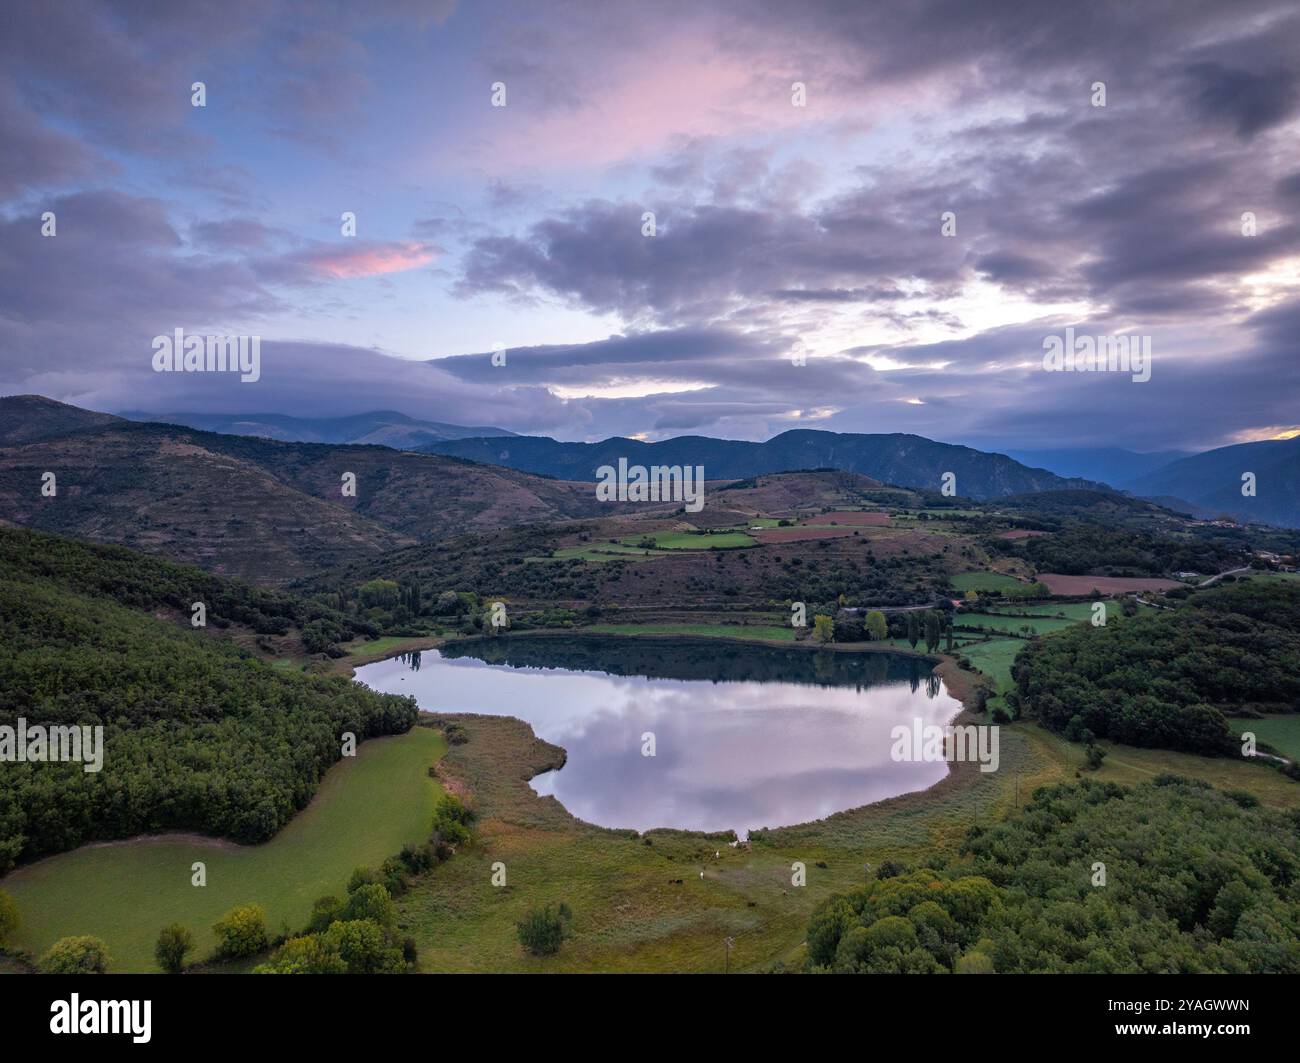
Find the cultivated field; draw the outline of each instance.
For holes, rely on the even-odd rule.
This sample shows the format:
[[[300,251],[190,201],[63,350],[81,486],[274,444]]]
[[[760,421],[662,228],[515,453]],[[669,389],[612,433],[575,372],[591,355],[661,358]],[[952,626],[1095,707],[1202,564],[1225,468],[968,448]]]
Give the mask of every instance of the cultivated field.
[[[1053,574],[1039,574],[1037,579],[1049,588],[1054,595],[1072,596],[1090,594],[1095,590],[1102,594],[1120,594],[1134,591],[1170,589],[1184,585],[1174,580],[1151,577],[1108,577]]]

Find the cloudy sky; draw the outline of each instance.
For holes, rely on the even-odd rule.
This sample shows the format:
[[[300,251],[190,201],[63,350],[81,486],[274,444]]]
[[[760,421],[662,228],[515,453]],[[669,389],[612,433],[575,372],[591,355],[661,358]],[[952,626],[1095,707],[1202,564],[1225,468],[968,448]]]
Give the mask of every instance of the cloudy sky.
[[[1019,3],[1001,0],[538,2],[54,1],[6,4],[0,31],[0,394],[37,393],[101,410],[338,415],[377,409],[575,439],[693,434],[762,439],[790,428],[910,432],[991,449],[1116,445],[1138,450],[1205,447],[1300,432],[1300,11],[1292,1]],[[262,379],[152,372],[152,338],[175,330],[262,337]],[[1151,337],[1152,375],[1044,372],[1043,340],[1071,326],[1081,335]]]

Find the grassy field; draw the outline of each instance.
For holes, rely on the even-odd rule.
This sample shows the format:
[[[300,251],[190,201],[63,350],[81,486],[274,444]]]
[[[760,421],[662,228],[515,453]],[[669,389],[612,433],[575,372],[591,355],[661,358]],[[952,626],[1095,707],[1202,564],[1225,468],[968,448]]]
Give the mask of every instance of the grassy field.
[[[723,624],[702,624],[683,623],[679,624],[596,624],[582,627],[583,633],[630,635],[682,635],[702,637],[718,637],[789,641],[795,641],[795,631],[793,627]]]
[[[1060,630],[1081,622],[1091,622],[1093,603],[1079,602],[1052,606],[1039,605],[1022,609],[1013,606],[993,607],[975,612],[963,613],[955,619],[957,623],[1013,634],[1021,634],[1023,628],[1028,627],[1036,634],[1044,634]],[[1106,623],[1124,619],[1120,604],[1112,601],[1098,603],[1106,605]],[[1157,611],[1148,606],[1138,605],[1138,615],[1148,615]],[[1031,615],[1011,615],[1024,612]]]
[[[1039,616],[1031,617],[1012,616],[993,613],[978,613],[972,612],[963,614],[955,618],[955,624],[986,629],[987,631],[1013,635],[1023,634],[1026,627],[1034,634],[1045,634],[1074,626],[1079,620]]]
[[[1092,602],[1073,602],[1057,604],[993,605],[979,611],[984,614],[1020,613],[1043,617],[1054,618],[1062,617],[1074,621],[1090,620],[1092,615]],[[1108,616],[1117,614],[1119,604],[1109,599],[1106,603]],[[1154,611],[1149,607],[1140,607],[1148,612]]]
[[[1266,744],[1285,756],[1295,759],[1300,759],[1300,713],[1253,719],[1230,719],[1229,723],[1234,733],[1239,735],[1246,731],[1254,732],[1258,742]]]
[[[154,971],[153,947],[160,927],[178,921],[193,931],[196,948],[190,959],[205,958],[215,945],[210,926],[233,905],[258,902],[267,910],[268,928],[274,933],[284,924],[296,929],[305,924],[313,901],[322,894],[342,894],[349,874],[357,865],[377,865],[409,843],[425,840],[430,829],[434,802],[442,790],[426,771],[447,749],[441,735],[422,727],[403,736],[370,740],[327,773],[311,803],[270,841],[260,846],[244,846],[191,836],[171,836],[84,847],[17,870],[0,882],[17,902],[23,920],[14,945],[38,955],[62,935],[93,934],[106,940],[117,971]],[[206,863],[207,886],[190,885],[194,861]]]
[[[1252,579],[1291,582],[1300,581],[1300,572],[1263,572],[1250,574],[1248,578]],[[1247,578],[1244,574],[1241,578]]]
[[[1022,639],[1010,638],[1006,639],[995,639],[986,643],[974,643],[961,648],[961,655],[967,657],[980,672],[992,679],[998,692],[1004,692],[1012,687],[1010,668],[1016,656],[1026,644]]]
[[[731,847],[723,840],[671,831],[654,831],[642,838],[575,822],[552,798],[540,798],[526,785],[526,777],[557,762],[558,750],[534,739],[525,725],[507,718],[463,717],[470,741],[449,751],[444,770],[473,792],[480,817],[473,845],[420,881],[398,904],[400,923],[417,939],[424,971],[611,971],[722,972],[726,961],[724,938],[733,937],[732,971],[764,970],[776,962],[799,962],[810,911],[821,898],[862,881],[863,865],[890,858],[917,859],[937,844],[955,844],[969,826],[1011,806],[1018,784],[1023,802],[1033,786],[1060,779],[1064,772],[1019,734],[1007,734],[1002,743],[1002,770],[991,775],[971,771],[952,776],[928,792],[904,796],[798,828],[770,832],[751,846]],[[572,907],[574,936],[554,958],[531,957],[520,948],[514,926],[530,906],[561,901]],[[491,865],[498,860],[507,867],[507,886],[491,887]],[[791,886],[791,865],[797,860],[806,864],[807,886]]]
[[[1170,771],[1253,793],[1272,808],[1300,808],[1300,787],[1272,769],[1241,761],[1101,744],[1109,753],[1099,772],[1082,771],[1083,749],[1029,722],[1001,727],[1000,770],[990,774],[962,768],[934,787],[807,824],[762,832],[748,846],[681,832],[655,831],[641,837],[575,822],[554,799],[537,797],[525,779],[558,763],[560,751],[535,739],[525,725],[503,717],[460,717],[469,734],[468,744],[452,748],[444,762],[445,771],[473,794],[480,815],[474,843],[421,881],[398,902],[400,923],[419,943],[422,970],[433,972],[580,972],[603,971],[722,972],[726,961],[724,938],[733,938],[732,971],[759,971],[801,962],[808,916],[821,898],[863,881],[864,867],[892,858],[916,863],[937,852],[953,851],[972,825],[994,821],[1039,786],[1086,777],[1132,784]],[[572,907],[574,936],[555,957],[537,958],[522,952],[514,925],[531,906],[562,902]],[[806,865],[807,886],[791,886],[791,865],[798,860]],[[491,886],[492,865],[499,861],[507,867],[507,886]]]
[[[744,532],[729,531],[709,534],[684,532],[662,532],[654,533],[648,537],[654,540],[656,549],[665,550],[690,550],[733,549],[756,546],[757,542]],[[628,538],[621,541],[624,545],[635,547],[640,542],[640,538]]]
[[[963,593],[968,590],[983,591],[999,591],[1015,588],[1020,588],[1026,586],[1021,581],[1001,573],[986,571],[984,572],[968,572],[956,574],[950,579],[950,583],[953,588]]]
[[[1103,741],[1098,743],[1108,754],[1099,772],[1083,772],[1087,777],[1124,784],[1133,784],[1152,779],[1162,774],[1172,773],[1200,779],[1222,789],[1252,792],[1266,806],[1283,809],[1300,809],[1300,785],[1272,768],[1240,758],[1215,758],[1159,749],[1142,749]],[[1070,768],[1079,769],[1084,758],[1082,748],[1034,724],[1016,724],[1017,728],[1032,730],[1043,747],[1052,757]]]

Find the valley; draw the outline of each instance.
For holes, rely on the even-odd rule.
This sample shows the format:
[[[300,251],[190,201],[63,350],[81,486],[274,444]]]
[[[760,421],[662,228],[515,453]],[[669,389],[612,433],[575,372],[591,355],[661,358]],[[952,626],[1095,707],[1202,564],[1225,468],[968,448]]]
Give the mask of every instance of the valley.
[[[83,720],[111,705],[134,706],[110,728],[104,779],[63,772],[58,785],[97,808],[135,768],[150,764],[160,806],[68,823],[8,773],[0,804],[12,869],[0,885],[30,917],[9,945],[11,969],[27,969],[56,938],[85,932],[105,939],[116,970],[151,970],[152,935],[172,920],[194,929],[198,969],[247,970],[317,949],[313,901],[332,894],[344,906],[374,888],[389,896],[376,924],[387,966],[405,939],[406,970],[801,971],[822,955],[817,922],[883,868],[925,868],[961,875],[980,831],[1008,823],[1054,787],[1105,786],[1110,800],[1155,800],[1171,775],[1239,796],[1266,817],[1300,811],[1284,674],[1296,661],[1300,586],[1259,556],[1295,554],[1294,532],[1208,525],[1150,503],[1087,488],[984,500],[943,496],[840,470],[773,473],[708,484],[700,513],[671,502],[596,504],[588,485],[378,448],[284,444],[149,425],[68,427],[42,438],[0,449],[11,478],[54,457],[93,464],[94,476],[65,477],[78,520],[57,530],[131,541],[131,550],[11,527],[59,525],[54,517],[6,494],[0,552],[12,577],[4,615],[33,635],[76,610],[122,633],[114,644],[94,636],[101,663],[88,670],[76,634],[25,642],[13,668],[0,670],[10,715]],[[252,761],[297,765],[260,820],[221,815],[211,796],[228,767],[194,742],[168,755],[154,731],[187,718],[150,679],[166,659],[184,663],[174,683],[227,672],[231,691],[191,724],[237,744],[250,735],[240,713],[315,689],[358,702],[332,721],[309,722],[311,761],[287,731]],[[1074,689],[1082,723],[1062,715],[1053,695],[1090,672],[1080,656],[1062,678],[1061,653],[1090,654],[1105,645],[1136,655],[1150,642],[1157,662],[1208,677],[1201,701],[1173,698],[1156,677],[1138,718],[1196,721],[1197,746],[1180,729],[1143,735],[1106,709],[1108,694]],[[240,562],[229,543],[206,555],[186,546],[199,492],[252,478],[265,485],[256,505],[320,521],[307,544],[259,529],[251,541],[294,554]],[[885,762],[890,716],[858,707],[880,696],[904,715],[1000,730],[997,771],[961,761],[907,765]],[[520,951],[515,924],[548,903],[571,911],[572,939],[553,957]],[[266,945],[242,958],[225,955],[212,927],[225,913],[251,903],[265,908]],[[355,761],[328,748],[353,711],[379,712]],[[376,496],[353,507],[327,498],[337,462],[349,463]],[[1212,681],[1197,656],[1233,654],[1258,680]],[[1263,760],[1235,757],[1226,742],[1257,720]],[[176,510],[148,502],[161,476],[176,479]],[[210,624],[195,631],[188,622],[193,601],[205,602]],[[440,793],[468,809],[467,827],[436,802]],[[462,478],[449,502],[433,501],[444,477]],[[83,696],[49,699],[75,673]],[[367,528],[336,554],[317,544]],[[194,861],[207,865],[209,887],[188,884]],[[126,529],[154,528],[147,553]],[[1058,963],[1005,952],[1001,964]],[[1187,624],[1207,624],[1205,640],[1185,642]],[[136,495],[127,476],[145,470]]]

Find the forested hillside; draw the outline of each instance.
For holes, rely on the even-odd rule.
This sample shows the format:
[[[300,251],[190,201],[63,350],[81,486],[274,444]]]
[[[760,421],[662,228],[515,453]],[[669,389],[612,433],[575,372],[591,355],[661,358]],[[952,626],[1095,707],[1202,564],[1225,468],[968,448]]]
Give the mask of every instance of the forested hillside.
[[[1224,711],[1293,711],[1300,700],[1300,584],[1254,580],[1198,592],[1180,609],[1116,620],[1101,628],[1082,624],[1033,642],[1020,654],[1012,668],[1019,709],[1057,731],[1088,729],[1095,736],[1133,745],[1221,755],[1235,751]]]
[[[216,620],[279,624],[306,619],[313,607],[126,552],[8,529],[0,530],[0,646],[0,726],[103,725],[103,770],[88,773],[81,762],[5,762],[0,770],[0,869],[90,841],[172,830],[196,831],[250,843],[267,839],[308,802],[326,768],[340,758],[345,732],[364,738],[408,731],[417,717],[412,699],[374,693],[341,677],[321,678],[279,671],[225,640],[149,614],[204,598]]]
[[[1165,777],[1137,787],[1085,783],[1038,790],[1029,806],[991,827],[972,827],[960,855],[938,870],[883,866],[867,887],[826,900],[815,912],[807,931],[809,964],[846,973],[1212,972],[1293,973],[1300,971],[1300,825],[1295,814],[1265,810],[1249,795],[1223,793],[1193,780]]]

